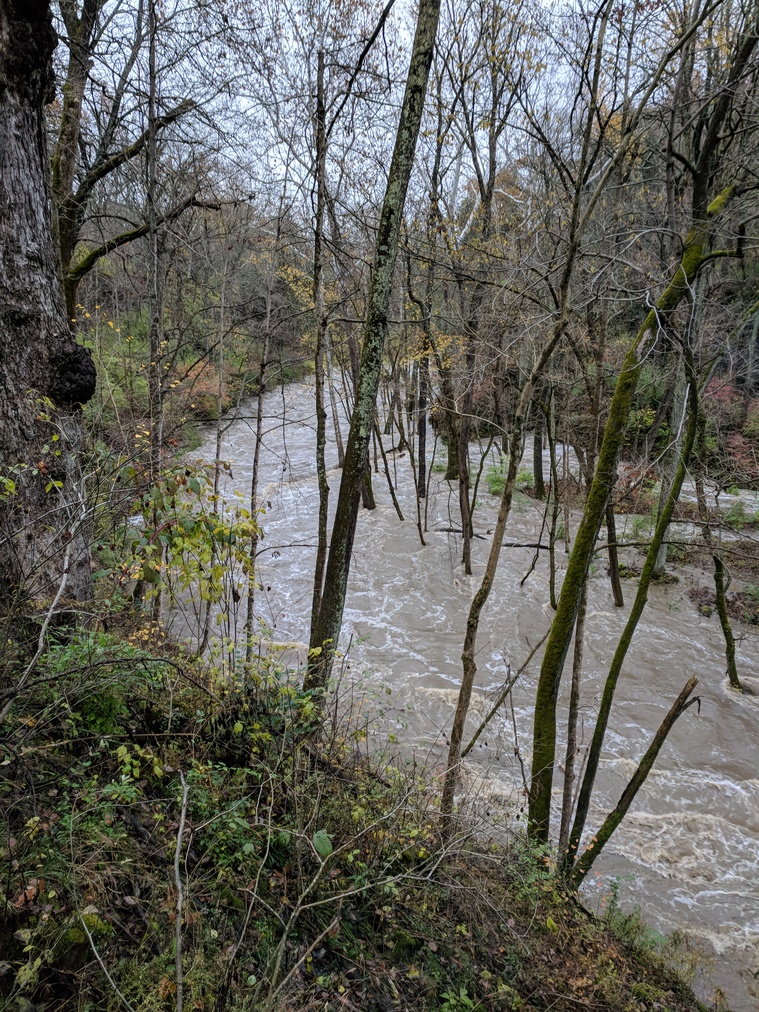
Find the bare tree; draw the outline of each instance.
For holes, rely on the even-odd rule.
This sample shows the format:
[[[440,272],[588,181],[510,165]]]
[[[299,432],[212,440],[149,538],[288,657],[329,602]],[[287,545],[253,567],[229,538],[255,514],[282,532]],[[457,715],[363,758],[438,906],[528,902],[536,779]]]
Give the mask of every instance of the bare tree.
[[[306,689],[324,688],[329,678],[340,632],[366,457],[373,429],[376,397],[379,383],[391,290],[406,193],[411,172],[422,115],[440,11],[440,0],[421,0],[406,86],[377,237],[356,400],[352,416],[318,619],[312,628],[309,666],[304,683]]]

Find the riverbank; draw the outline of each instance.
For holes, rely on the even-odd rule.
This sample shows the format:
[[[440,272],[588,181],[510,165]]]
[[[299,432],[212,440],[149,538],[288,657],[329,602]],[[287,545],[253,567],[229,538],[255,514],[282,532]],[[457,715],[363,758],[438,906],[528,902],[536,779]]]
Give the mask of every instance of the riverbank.
[[[405,1009],[455,1010],[505,1008],[530,1012],[587,1008],[603,1012],[636,1012],[657,1007],[682,1012],[704,1008],[672,967],[702,972],[686,946],[660,938],[611,902],[602,920],[588,914],[554,877],[549,855],[528,851],[520,835],[484,839],[464,820],[443,844],[436,815],[437,792],[429,769],[407,767],[366,748],[366,722],[342,717],[321,723],[313,701],[268,662],[254,664],[233,689],[216,681],[208,664],[197,662],[146,623],[111,633],[79,632],[52,643],[11,713],[2,747],[4,910],[1,932],[0,994],[7,1010],[170,1009]]]

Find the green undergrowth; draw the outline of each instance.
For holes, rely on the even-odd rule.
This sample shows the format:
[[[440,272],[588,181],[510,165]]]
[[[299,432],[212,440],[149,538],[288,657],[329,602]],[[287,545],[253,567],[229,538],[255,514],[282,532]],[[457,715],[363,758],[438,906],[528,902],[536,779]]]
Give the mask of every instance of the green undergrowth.
[[[288,672],[264,661],[238,667],[236,678],[221,684],[211,671],[146,625],[115,634],[98,631],[58,634],[5,719],[0,740],[2,915],[0,923],[0,1004],[9,1009],[158,1012],[179,1007],[178,975],[185,1009],[461,1009],[565,1010],[581,1008],[626,1012],[655,1008],[679,1012],[700,1007],[633,921],[614,911],[614,924],[591,917],[559,884],[548,856],[530,851],[522,839],[476,840],[464,825],[441,844],[429,772],[367,752],[366,725],[345,717],[322,721],[316,699],[295,687]],[[17,683],[19,658],[6,667],[0,692]]]
[[[262,353],[261,340],[245,329],[233,329],[224,336],[224,364],[220,374],[215,323],[209,328],[197,305],[183,307],[195,323],[175,332],[173,341],[164,341],[160,351],[164,359],[162,406],[162,427],[165,450],[197,448],[202,438],[201,427],[214,422],[246,398],[258,393],[258,366]],[[112,315],[101,304],[79,305],[79,336],[94,356],[99,386],[83,412],[88,433],[121,455],[138,461],[146,451],[151,415],[148,375],[150,359],[149,317],[145,309]],[[308,356],[304,356],[296,333],[291,333],[270,352],[266,378],[269,389],[304,378],[309,373]]]

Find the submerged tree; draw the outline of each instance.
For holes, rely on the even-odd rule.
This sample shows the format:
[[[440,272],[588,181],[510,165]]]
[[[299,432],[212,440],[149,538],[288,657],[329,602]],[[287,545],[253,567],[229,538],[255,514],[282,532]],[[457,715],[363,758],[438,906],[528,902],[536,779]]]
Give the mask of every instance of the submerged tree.
[[[440,8],[440,0],[421,0],[405,92],[378,230],[355,404],[352,417],[318,616],[312,626],[309,665],[304,684],[307,689],[324,688],[329,678],[340,632],[366,459],[373,428],[392,285],[405,199],[412,168],[436,37]]]
[[[741,194],[741,178],[720,179],[718,173],[725,121],[745,79],[758,38],[757,10],[746,11],[721,81],[714,81],[704,102],[695,159],[686,159],[691,177],[689,213],[679,252],[679,261],[667,285],[646,314],[627,350],[614,392],[594,476],[564,580],[558,606],[546,646],[537,690],[534,720],[532,781],[530,792],[530,834],[539,841],[548,840],[556,744],[556,715],[558,690],[579,607],[582,590],[616,476],[616,470],[643,364],[671,325],[672,317],[680,304],[693,298],[694,287],[701,271],[714,260],[735,254],[738,249],[715,250],[712,245],[714,233],[731,202]],[[587,809],[608,720],[618,670],[606,687],[580,795],[580,807]],[[682,49],[692,39],[706,14],[697,3],[682,36]],[[577,824],[570,837],[570,846],[577,847],[581,830]],[[617,650],[626,651],[633,630],[627,631]],[[720,188],[715,194],[715,179]]]

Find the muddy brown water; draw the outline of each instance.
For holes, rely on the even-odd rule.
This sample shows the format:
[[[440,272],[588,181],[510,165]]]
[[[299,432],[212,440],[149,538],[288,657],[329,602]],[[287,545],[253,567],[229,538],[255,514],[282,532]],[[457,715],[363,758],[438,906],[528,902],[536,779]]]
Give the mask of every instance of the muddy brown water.
[[[684,931],[712,955],[712,983],[723,990],[734,1012],[759,1010],[759,821],[759,698],[738,697],[726,686],[723,644],[717,618],[701,616],[687,597],[691,583],[711,584],[711,574],[687,568],[674,585],[654,587],[620,678],[590,821],[594,827],[615,802],[675,696],[693,673],[699,677],[700,713],[693,706],[676,724],[648,781],[583,887],[588,904],[604,905],[615,890],[623,910],[639,907],[646,922],[659,932]],[[442,528],[457,527],[457,490],[433,471],[429,500],[427,546],[419,544],[409,455],[391,454],[389,460],[405,521],[398,521],[382,471],[373,477],[378,508],[359,517],[341,644],[347,652],[345,677],[361,681],[370,707],[383,712],[376,732],[439,759],[442,733],[450,723],[461,671],[460,653],[467,611],[482,574],[498,500],[482,488],[475,516],[474,577],[466,577],[460,564],[460,539]],[[302,659],[308,634],[318,499],[314,461],[315,424],[313,392],[304,382],[266,396],[260,496],[265,508],[256,613],[272,642],[289,645],[288,658]],[[548,564],[544,552],[524,586],[519,585],[532,560],[532,549],[505,548],[478,638],[478,674],[468,729],[474,730],[511,669],[517,669],[549,626]],[[493,821],[515,826],[525,798],[510,709],[506,708],[490,725],[464,767],[463,789],[483,802]],[[591,576],[584,662],[582,712],[584,740],[588,742],[603,679],[634,595],[634,581],[624,581],[625,608],[615,609],[604,562],[600,558]],[[233,465],[224,491],[248,493],[253,452],[255,403],[245,404],[225,434],[222,455]],[[512,693],[518,743],[529,776],[532,706],[539,663],[538,654]],[[506,542],[534,542],[540,528],[539,506],[518,494],[507,529]],[[759,636],[743,628],[737,656],[740,673],[759,689]],[[340,479],[333,441],[327,450],[333,508]],[[212,434],[193,456],[210,461],[216,453]]]

